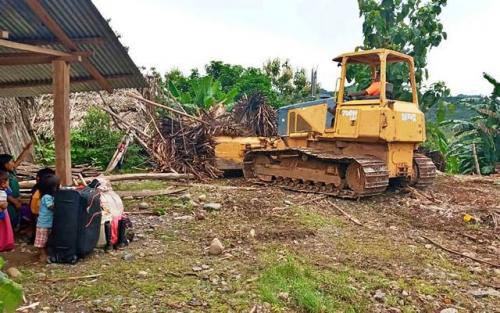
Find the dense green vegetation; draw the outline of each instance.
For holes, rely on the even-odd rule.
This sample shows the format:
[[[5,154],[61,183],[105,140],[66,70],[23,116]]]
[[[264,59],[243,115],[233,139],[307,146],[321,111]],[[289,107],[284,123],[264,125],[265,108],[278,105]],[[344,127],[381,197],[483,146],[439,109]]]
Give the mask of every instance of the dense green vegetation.
[[[245,96],[250,96],[256,93],[264,95],[269,103],[275,107],[310,99],[311,93],[311,83],[306,74],[305,69],[293,67],[288,60],[282,60],[275,58],[266,62],[262,68],[250,67],[246,68],[240,65],[233,65],[218,61],[212,61],[205,66],[205,74],[201,75],[198,69],[193,69],[189,75],[183,75],[179,70],[174,69],[162,75],[154,70],[153,73],[159,82],[164,95],[171,94],[182,104],[187,111],[193,112],[199,108],[206,109],[217,103],[221,103],[229,107],[236,101]]]
[[[72,145],[71,150],[72,164],[88,164],[102,168],[106,168],[118,145],[124,135],[123,131],[118,131],[112,128],[109,115],[100,109],[92,108],[86,114],[80,127],[71,131],[71,141]],[[141,147],[136,144],[131,144],[128,149],[122,168],[126,170],[142,165],[148,160]],[[36,147],[37,159],[45,165],[52,165],[55,161],[55,151],[54,144],[52,139],[47,139],[43,144]]]

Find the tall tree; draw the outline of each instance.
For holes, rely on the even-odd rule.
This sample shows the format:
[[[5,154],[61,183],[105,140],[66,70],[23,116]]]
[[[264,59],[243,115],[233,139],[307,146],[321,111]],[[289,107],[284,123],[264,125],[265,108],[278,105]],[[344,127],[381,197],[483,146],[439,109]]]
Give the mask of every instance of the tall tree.
[[[307,78],[305,68],[295,68],[291,65],[289,60],[287,59],[283,61],[278,58],[268,60],[264,65],[263,68],[265,72],[271,79],[273,86],[273,88],[277,90],[282,104],[288,104],[307,100],[311,94],[311,83]],[[320,88],[317,85],[317,90]]]
[[[446,40],[447,35],[439,17],[448,0],[358,0],[360,15],[363,19],[362,31],[364,36],[363,45],[357,48],[365,49],[384,48],[395,50],[410,55],[414,58],[416,80],[421,109],[425,114],[431,107],[438,107],[434,111],[437,115],[432,122],[427,120],[427,127],[428,143],[431,147],[439,149],[443,154],[447,153],[449,145],[445,134],[440,127],[440,123],[444,121],[446,112],[454,110],[454,105],[445,100],[450,95],[450,91],[444,82],[438,82],[426,87],[425,82],[428,78],[427,61],[428,55],[432,48],[439,46],[442,40]],[[408,83],[408,67],[400,63],[388,65],[387,74],[388,79],[394,86],[394,94],[399,99],[411,99],[410,89]],[[348,74],[350,79],[354,79],[359,86],[365,84],[371,79],[367,70],[355,72],[360,69],[355,67]]]
[[[447,34],[443,29],[443,25],[439,18],[443,8],[447,4],[447,0],[432,0],[428,1],[414,0],[358,0],[360,16],[364,18],[363,27],[364,39],[362,49],[385,48],[391,49],[411,55],[414,59],[416,71],[416,79],[418,84],[428,78],[427,63],[427,57],[430,50],[434,47],[438,47],[442,40],[447,38]]]

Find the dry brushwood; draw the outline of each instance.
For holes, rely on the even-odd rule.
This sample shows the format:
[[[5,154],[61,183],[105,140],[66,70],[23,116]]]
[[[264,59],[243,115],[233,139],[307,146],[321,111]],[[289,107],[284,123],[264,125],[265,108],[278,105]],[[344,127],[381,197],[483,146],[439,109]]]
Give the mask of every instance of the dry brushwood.
[[[277,135],[277,117],[276,112],[267,102],[266,98],[260,93],[255,93],[250,96],[245,96],[235,105],[233,114],[235,121],[250,131],[254,135],[268,137]]]
[[[215,165],[215,145],[214,136],[276,136],[276,113],[273,108],[267,105],[265,98],[260,93],[246,98],[237,103],[233,112],[227,113],[222,104],[214,105],[208,112],[202,110],[196,118],[190,118],[182,114],[171,113],[161,118],[158,124],[159,131],[151,140],[150,145],[152,158],[160,171],[171,171],[179,173],[190,173],[200,179],[219,177],[222,173]]]

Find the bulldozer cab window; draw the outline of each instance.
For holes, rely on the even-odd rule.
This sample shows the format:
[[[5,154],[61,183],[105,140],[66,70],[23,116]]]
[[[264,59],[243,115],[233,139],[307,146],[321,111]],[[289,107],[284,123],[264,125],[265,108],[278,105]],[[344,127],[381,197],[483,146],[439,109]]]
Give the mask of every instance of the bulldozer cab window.
[[[346,72],[346,79],[344,91],[344,101],[371,99],[379,99],[379,85],[373,84],[379,80],[380,76],[380,71],[378,66],[373,66],[369,64],[359,63],[347,63]]]
[[[410,69],[409,64],[405,61],[400,61],[398,62],[388,62],[387,65],[386,78],[387,76],[388,89],[392,89],[392,92],[388,90],[387,98],[393,100],[397,100],[401,101],[412,102],[412,88],[410,80]]]

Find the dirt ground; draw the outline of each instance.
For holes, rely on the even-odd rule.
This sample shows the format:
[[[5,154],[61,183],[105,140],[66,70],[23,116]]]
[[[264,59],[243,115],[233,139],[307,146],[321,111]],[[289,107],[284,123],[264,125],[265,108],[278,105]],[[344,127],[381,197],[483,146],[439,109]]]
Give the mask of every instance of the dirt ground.
[[[476,179],[440,175],[433,186],[424,191],[408,190],[392,190],[381,196],[358,200],[325,199],[319,195],[295,193],[272,187],[253,185],[237,178],[219,180],[206,184],[192,184],[184,192],[174,196],[159,196],[146,199],[150,207],[144,211],[137,208],[140,200],[126,199],[126,207],[134,224],[135,239],[128,248],[107,253],[99,250],[76,265],[43,265],[35,263],[34,250],[23,243],[12,253],[1,254],[8,262],[7,267],[16,266],[24,275],[16,279],[25,289],[26,305],[39,301],[37,308],[25,312],[306,312],[438,312],[447,308],[454,308],[461,312],[500,312],[500,227],[500,185],[498,179]],[[116,190],[146,190],[163,189],[178,183],[146,182],[114,184]],[[222,255],[209,255],[208,248],[215,237],[225,246]],[[203,203],[221,203],[221,209],[201,210]],[[464,222],[464,214],[472,215],[472,221]]]

